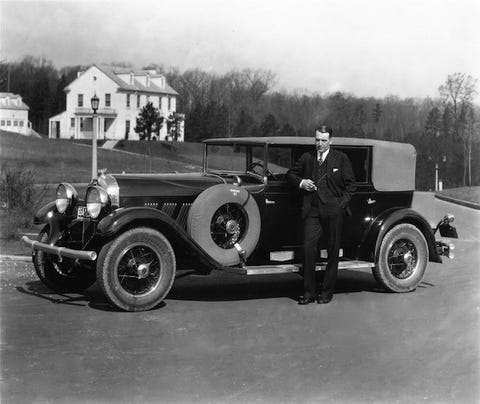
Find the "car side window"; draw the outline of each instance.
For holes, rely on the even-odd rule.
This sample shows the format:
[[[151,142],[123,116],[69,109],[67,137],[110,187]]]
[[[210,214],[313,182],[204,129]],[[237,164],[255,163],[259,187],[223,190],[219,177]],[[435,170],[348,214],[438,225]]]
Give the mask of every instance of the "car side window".
[[[275,174],[276,179],[280,180],[284,177],[285,173],[290,169],[293,163],[292,160],[292,152],[291,147],[269,145],[267,154],[268,158],[268,166],[269,170]]]
[[[352,167],[355,177],[357,183],[366,183],[370,182],[370,161],[371,149],[368,147],[349,147],[343,146],[341,147],[335,147],[335,149],[341,151],[347,155],[351,161]]]

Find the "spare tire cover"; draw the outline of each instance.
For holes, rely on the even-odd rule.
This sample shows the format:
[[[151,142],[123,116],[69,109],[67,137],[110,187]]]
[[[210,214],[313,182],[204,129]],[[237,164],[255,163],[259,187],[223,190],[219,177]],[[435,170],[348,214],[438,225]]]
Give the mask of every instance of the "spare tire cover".
[[[219,263],[226,266],[239,264],[240,260],[238,252],[233,245],[238,242],[248,257],[256,246],[260,235],[261,225],[260,213],[257,203],[248,191],[238,186],[226,184],[220,184],[211,187],[202,192],[193,203],[190,209],[187,221],[187,230],[189,234],[209,255]]]

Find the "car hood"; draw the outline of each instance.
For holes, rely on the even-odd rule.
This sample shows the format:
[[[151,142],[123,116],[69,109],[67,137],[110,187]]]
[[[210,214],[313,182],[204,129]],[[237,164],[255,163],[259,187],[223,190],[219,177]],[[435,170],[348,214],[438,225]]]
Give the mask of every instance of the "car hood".
[[[223,182],[223,180],[218,176],[201,173],[173,173],[169,174],[111,174],[118,185],[120,199],[124,198],[139,197],[154,197],[158,196],[177,197],[183,197],[196,196],[204,190],[212,186]]]

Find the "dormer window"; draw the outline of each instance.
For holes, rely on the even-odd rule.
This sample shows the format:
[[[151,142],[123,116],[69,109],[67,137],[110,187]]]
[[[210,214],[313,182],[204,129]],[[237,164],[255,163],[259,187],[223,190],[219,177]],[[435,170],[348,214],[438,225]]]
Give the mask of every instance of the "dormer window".
[[[134,74],[132,73],[130,73],[130,85],[133,85],[134,83]]]
[[[147,74],[146,79],[146,87],[150,87],[150,75]]]

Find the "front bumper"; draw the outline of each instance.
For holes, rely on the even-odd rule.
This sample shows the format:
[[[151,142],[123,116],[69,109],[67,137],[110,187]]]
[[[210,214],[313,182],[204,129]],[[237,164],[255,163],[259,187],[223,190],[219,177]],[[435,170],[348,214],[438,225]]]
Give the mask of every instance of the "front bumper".
[[[64,247],[59,247],[44,243],[34,240],[29,239],[27,236],[23,236],[21,239],[24,243],[28,245],[34,250],[40,250],[47,253],[56,255],[60,258],[70,258],[83,260],[94,261],[97,259],[97,252],[93,251],[75,250]]]

